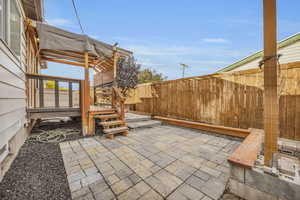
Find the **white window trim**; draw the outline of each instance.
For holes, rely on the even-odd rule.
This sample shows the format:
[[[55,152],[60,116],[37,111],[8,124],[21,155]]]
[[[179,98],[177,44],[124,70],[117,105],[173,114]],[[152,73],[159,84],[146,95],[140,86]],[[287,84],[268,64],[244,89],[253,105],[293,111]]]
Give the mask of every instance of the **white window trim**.
[[[5,13],[6,14],[4,24],[5,22],[6,27],[5,27],[6,29],[4,34],[6,34],[6,38],[7,40],[5,42],[5,38],[0,37],[0,40],[4,43],[15,58],[19,61],[21,61],[22,53],[22,43],[23,23],[23,19],[21,10],[19,0],[2,0],[5,1],[6,5],[6,10],[4,11]],[[20,48],[20,55],[18,55],[11,49],[10,42],[11,41],[10,34],[10,25],[11,7],[11,2],[14,1],[18,12],[20,16],[20,44],[19,42]]]
[[[2,15],[3,15],[1,19],[2,23],[1,21],[2,28],[1,26],[0,29],[2,29],[0,35],[0,40],[3,40],[1,41],[6,42],[5,39],[6,34],[7,30],[8,29],[3,29],[6,28],[7,18],[6,20],[7,16],[7,7],[6,3],[7,5],[6,1],[8,0],[0,0],[2,7]]]

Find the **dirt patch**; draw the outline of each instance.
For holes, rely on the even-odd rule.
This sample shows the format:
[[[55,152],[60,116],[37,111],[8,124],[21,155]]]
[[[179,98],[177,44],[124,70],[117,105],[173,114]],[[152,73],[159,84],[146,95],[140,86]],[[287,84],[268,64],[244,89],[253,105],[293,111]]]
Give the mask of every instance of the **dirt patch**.
[[[53,143],[39,142],[32,138],[28,138],[25,143],[21,148],[11,167],[5,175],[0,185],[0,199],[3,200],[46,200],[62,200],[71,199],[71,196],[67,181],[66,174],[60,149],[58,143]],[[38,135],[45,131],[56,132],[69,132],[64,140],[72,140],[80,138],[79,132],[80,128],[80,123],[76,122],[60,123],[62,122],[47,122],[45,123],[41,123],[41,126],[37,127],[33,130],[33,134]],[[74,134],[70,133],[72,130]]]

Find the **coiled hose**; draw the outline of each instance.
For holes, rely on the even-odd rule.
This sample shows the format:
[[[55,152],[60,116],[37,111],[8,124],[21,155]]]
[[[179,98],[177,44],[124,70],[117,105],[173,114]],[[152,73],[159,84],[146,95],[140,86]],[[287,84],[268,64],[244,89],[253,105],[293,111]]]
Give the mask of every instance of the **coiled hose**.
[[[29,136],[28,140],[30,141],[46,143],[59,143],[65,141],[69,135],[79,135],[80,133],[80,129],[71,127],[60,127],[62,128],[57,128],[49,130],[45,130],[41,128],[35,128],[34,131],[35,133],[30,136]]]

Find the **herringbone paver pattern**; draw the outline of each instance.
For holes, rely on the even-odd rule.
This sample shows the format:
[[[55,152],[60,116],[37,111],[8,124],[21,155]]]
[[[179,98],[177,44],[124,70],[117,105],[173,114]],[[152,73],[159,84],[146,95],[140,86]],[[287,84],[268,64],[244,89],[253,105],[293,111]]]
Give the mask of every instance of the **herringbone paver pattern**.
[[[152,128],[139,130],[131,132],[128,137],[118,136],[113,140],[96,137],[80,139],[75,141],[61,143],[60,145],[64,161],[70,188],[74,200],[81,199],[102,200],[118,199],[122,200],[149,199],[191,200],[202,199],[219,199],[223,193],[229,176],[229,167],[227,161],[227,157],[237,146],[240,142],[232,139],[212,134],[208,134],[192,130],[169,126],[161,126]]]

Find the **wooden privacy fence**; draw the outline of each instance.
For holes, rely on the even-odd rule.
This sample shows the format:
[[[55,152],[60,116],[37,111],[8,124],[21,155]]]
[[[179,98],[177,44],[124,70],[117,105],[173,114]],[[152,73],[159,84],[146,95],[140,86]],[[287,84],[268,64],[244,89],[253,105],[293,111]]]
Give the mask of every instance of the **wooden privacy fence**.
[[[240,128],[263,128],[263,74],[261,69],[252,69],[243,71],[228,73],[217,74],[166,81],[151,84],[151,94],[141,95],[137,92],[132,93],[136,96],[132,96],[126,101],[132,103],[131,99],[137,99],[136,94],[140,102],[136,102],[134,107],[136,111],[143,112],[155,115],[195,121],[224,126]],[[300,62],[281,65],[279,77],[279,86],[280,126],[280,137],[291,139],[300,140]],[[140,85],[139,90],[143,87],[149,90],[149,85]]]

